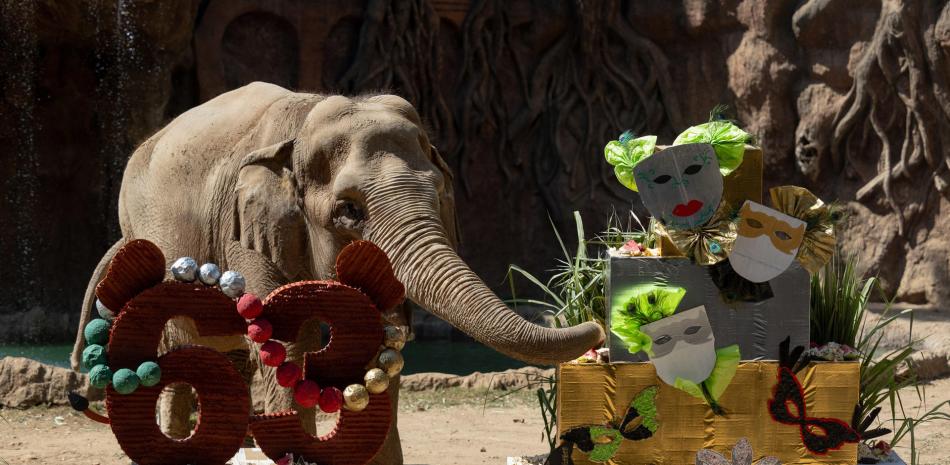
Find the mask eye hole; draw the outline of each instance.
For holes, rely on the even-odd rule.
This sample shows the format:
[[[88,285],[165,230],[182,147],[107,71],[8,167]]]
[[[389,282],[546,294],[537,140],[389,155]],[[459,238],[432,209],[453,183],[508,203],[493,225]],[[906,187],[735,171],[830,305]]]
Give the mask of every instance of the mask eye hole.
[[[778,230],[774,232],[775,236],[776,236],[781,239],[786,241],[791,239],[791,236],[787,233],[783,231]]]
[[[691,335],[695,334],[703,328],[700,326],[690,326],[684,330],[684,334],[687,335]]]
[[[672,177],[668,175],[661,175],[657,177],[653,179],[653,181],[658,184],[664,184],[668,182],[672,179]]]
[[[758,229],[762,228],[763,224],[759,221],[755,219],[751,218],[746,218],[745,220],[747,225],[753,228]]]
[[[702,165],[696,164],[688,166],[684,171],[684,174],[688,175],[692,175],[697,173],[702,169]]]
[[[658,345],[662,345],[667,343],[671,341],[673,339],[668,335],[663,335],[654,340],[654,343]]]

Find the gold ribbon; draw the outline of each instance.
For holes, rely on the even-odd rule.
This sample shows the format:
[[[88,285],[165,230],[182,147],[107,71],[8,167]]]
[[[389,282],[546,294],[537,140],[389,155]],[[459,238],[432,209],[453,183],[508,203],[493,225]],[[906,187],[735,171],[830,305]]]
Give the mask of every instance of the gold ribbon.
[[[711,265],[726,259],[731,251],[736,238],[737,227],[733,217],[733,208],[727,201],[723,200],[709,221],[704,225],[689,229],[668,229],[657,223],[657,233],[668,237],[673,244],[696,264],[703,265]],[[714,252],[715,246],[712,244],[718,244],[718,250]]]
[[[813,274],[818,272],[829,260],[834,253],[836,242],[834,214],[831,206],[826,204],[808,190],[802,187],[794,186],[780,186],[770,189],[772,208],[776,210],[806,222],[806,229],[803,240],[796,257],[803,267]]]

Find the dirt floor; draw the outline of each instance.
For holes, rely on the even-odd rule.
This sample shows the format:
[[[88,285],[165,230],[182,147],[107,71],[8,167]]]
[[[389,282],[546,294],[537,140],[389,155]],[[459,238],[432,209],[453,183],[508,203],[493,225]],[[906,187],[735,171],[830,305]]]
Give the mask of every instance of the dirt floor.
[[[544,453],[548,448],[542,437],[543,423],[532,393],[524,391],[499,399],[498,392],[458,388],[442,391],[406,392],[401,393],[399,424],[406,464],[505,464],[507,456],[530,456]],[[93,423],[66,407],[40,408],[25,410],[0,410],[0,465],[31,464],[128,465],[129,461],[124,456],[107,426]],[[916,449],[920,457],[920,464],[950,464],[950,422],[919,425],[915,432]],[[919,402],[915,390],[903,392],[905,411],[910,415],[921,412],[918,407],[925,404],[927,410],[942,400],[950,399],[950,379],[942,379],[926,385],[924,403]],[[909,459],[910,438],[906,437],[898,449],[902,456]]]

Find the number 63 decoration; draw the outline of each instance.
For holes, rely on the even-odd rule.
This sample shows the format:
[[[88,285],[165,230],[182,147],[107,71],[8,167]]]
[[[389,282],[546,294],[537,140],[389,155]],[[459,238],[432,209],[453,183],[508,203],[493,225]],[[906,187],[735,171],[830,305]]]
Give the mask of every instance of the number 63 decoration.
[[[335,429],[323,437],[313,437],[303,429],[296,410],[251,416],[249,386],[224,354],[204,346],[180,346],[160,356],[157,361],[162,373],[159,383],[122,395],[110,385],[106,390],[107,419],[123,451],[138,465],[223,465],[236,453],[250,430],[263,452],[275,462],[289,453],[306,460],[323,464],[361,464],[369,462],[384,442],[392,420],[389,393],[370,394],[369,406],[360,412],[342,409]],[[275,289],[263,302],[263,316],[274,325],[273,339],[294,342],[303,323],[316,318],[330,325],[330,341],[322,350],[305,354],[303,377],[324,386],[343,387],[362,382],[366,367],[376,356],[385,338],[381,313],[403,302],[405,288],[396,280],[389,260],[381,250],[369,242],[359,241],[345,247],[336,260],[337,281],[301,281]],[[133,240],[117,252],[103,281],[96,288],[97,297],[110,309],[122,308],[113,322],[107,351],[111,368],[134,368],[155,357],[166,323],[174,317],[192,318],[201,337],[244,335],[248,325],[236,310],[236,302],[214,286],[170,281],[164,282],[165,258],[157,246],[145,240]],[[192,435],[180,441],[163,435],[155,419],[156,402],[165,385],[186,383],[196,390],[199,407],[197,424]]]

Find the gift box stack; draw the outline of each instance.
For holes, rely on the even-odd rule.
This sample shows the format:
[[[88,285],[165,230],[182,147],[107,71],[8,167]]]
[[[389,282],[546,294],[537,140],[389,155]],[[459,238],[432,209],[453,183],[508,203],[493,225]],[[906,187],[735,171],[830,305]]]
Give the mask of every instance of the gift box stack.
[[[792,185],[769,189],[767,206],[763,198],[763,153],[743,130],[727,120],[716,120],[687,129],[669,146],[658,146],[655,136],[635,137],[627,133],[606,145],[605,154],[621,183],[636,192],[653,219],[644,240],[609,250],[607,308],[609,363],[566,363],[559,367],[558,429],[561,442],[547,463],[685,464],[856,464],[859,435],[850,423],[859,397],[860,366],[854,361],[805,363],[799,358],[810,341],[810,277],[827,263],[835,249],[834,215],[831,208],[806,189]]]

